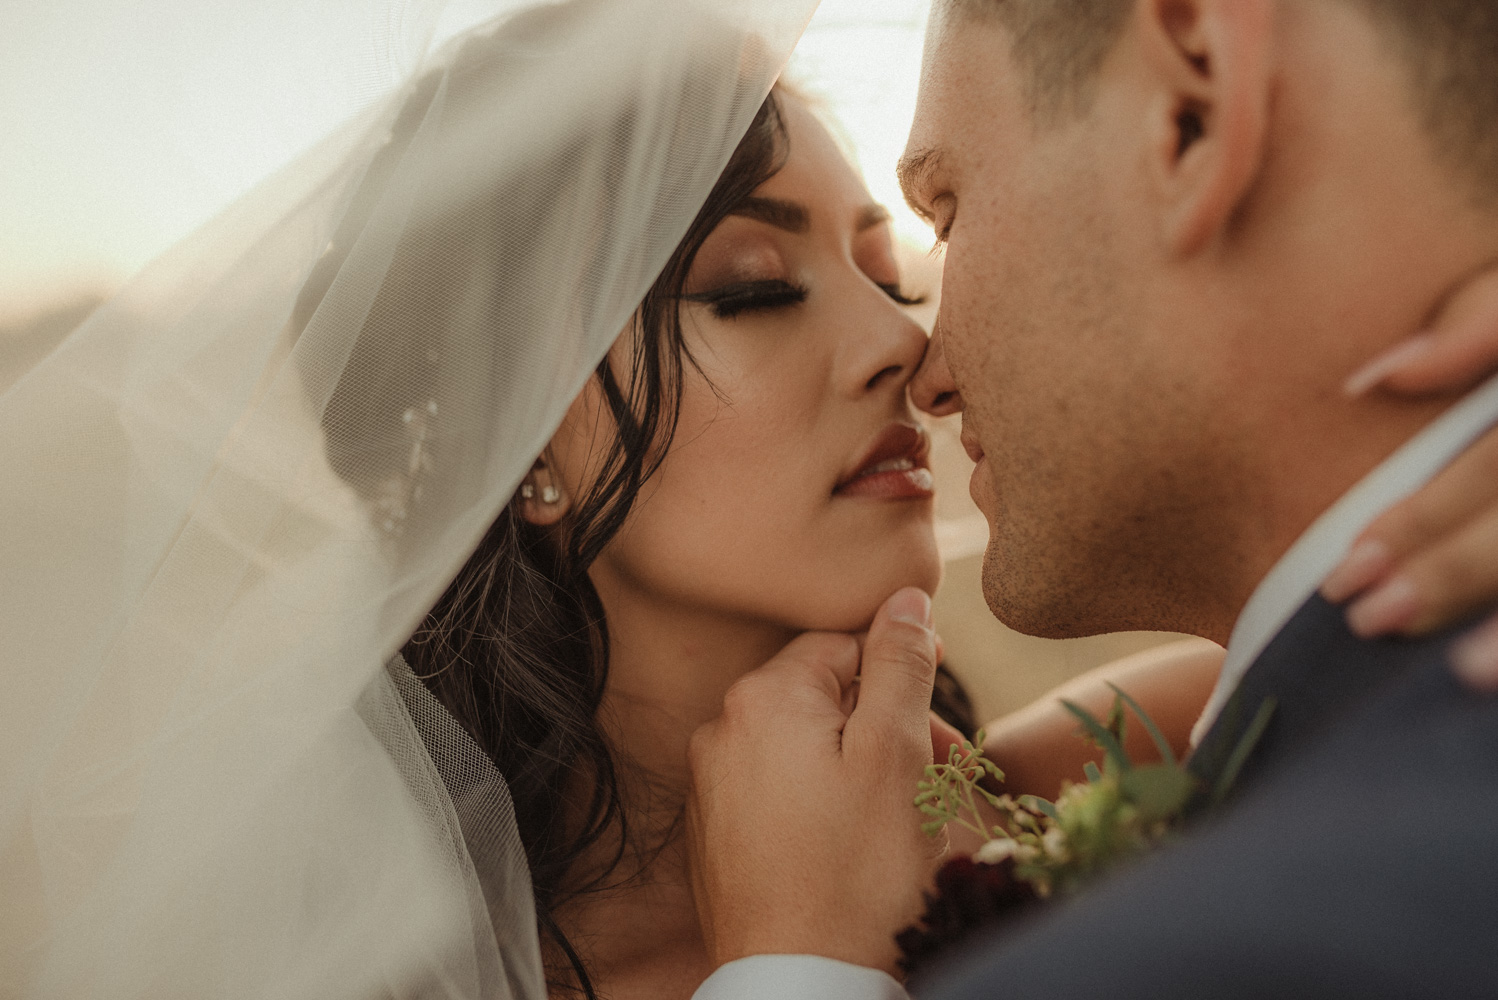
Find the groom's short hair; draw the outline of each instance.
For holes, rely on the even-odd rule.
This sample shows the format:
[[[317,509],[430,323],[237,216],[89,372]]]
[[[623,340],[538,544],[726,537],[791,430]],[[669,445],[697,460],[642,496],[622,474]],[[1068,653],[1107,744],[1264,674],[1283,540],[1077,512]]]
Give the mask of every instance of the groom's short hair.
[[[1355,4],[1371,16],[1392,49],[1407,66],[1418,109],[1440,155],[1475,180],[1483,197],[1498,200],[1498,3],[1493,0],[1319,0]],[[1045,121],[1061,118],[1089,107],[1097,73],[1116,43],[1137,0],[955,0],[959,4],[995,16],[1012,35],[1015,57],[1028,74],[1028,95],[1034,114]]]

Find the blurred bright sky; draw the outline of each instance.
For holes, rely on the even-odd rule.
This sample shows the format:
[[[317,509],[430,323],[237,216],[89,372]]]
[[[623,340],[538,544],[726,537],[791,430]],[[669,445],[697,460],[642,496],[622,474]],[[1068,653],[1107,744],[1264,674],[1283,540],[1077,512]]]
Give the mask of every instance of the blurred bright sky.
[[[409,8],[398,0],[266,0],[237,4],[155,0],[149,5],[107,0],[72,0],[62,3],[0,3],[0,251],[0,317],[78,290],[114,287],[336,124],[365,96],[377,94],[408,69],[415,55],[370,40],[408,36]],[[927,247],[930,231],[904,208],[892,173],[913,115],[927,0],[823,0],[791,63],[791,79],[825,101],[850,141],[874,196],[892,209],[899,233]],[[472,4],[455,0],[436,29],[460,25]]]
[[[926,248],[932,243],[931,229],[906,208],[895,179],[894,168],[906,142],[915,107],[924,31],[930,0],[823,0],[794,54],[788,72],[789,78],[825,100],[853,146],[871,193],[893,211],[896,231]]]

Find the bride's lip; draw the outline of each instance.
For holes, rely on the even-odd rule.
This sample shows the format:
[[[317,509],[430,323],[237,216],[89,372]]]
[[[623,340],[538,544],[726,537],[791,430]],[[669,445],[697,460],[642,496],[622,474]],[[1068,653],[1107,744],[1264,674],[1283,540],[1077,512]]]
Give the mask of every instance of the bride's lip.
[[[907,499],[926,498],[934,495],[934,481],[927,465],[930,438],[924,428],[911,423],[895,422],[881,431],[851,470],[840,478],[833,492],[836,497],[869,497],[883,499]]]

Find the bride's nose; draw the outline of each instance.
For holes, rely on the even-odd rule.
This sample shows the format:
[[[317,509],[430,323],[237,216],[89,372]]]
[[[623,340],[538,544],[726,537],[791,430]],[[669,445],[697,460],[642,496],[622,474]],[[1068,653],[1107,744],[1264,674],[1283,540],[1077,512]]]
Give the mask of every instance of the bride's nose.
[[[919,368],[928,340],[923,329],[901,310],[889,303],[890,308],[873,324],[863,330],[855,360],[846,377],[848,388],[855,397],[874,391],[903,392]]]
[[[915,406],[926,413],[940,417],[960,412],[963,408],[963,402],[946,361],[944,346],[945,340],[938,320],[921,363],[910,384],[910,396]]]

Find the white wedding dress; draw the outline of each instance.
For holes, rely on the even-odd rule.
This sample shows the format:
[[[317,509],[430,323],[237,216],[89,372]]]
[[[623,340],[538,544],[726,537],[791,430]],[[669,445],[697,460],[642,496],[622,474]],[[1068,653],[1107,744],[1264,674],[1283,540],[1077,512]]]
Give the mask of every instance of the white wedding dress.
[[[682,236],[810,16],[813,0],[491,0],[492,17],[423,57],[442,4],[404,3],[379,44],[413,56],[403,82],[153,264],[0,396],[0,663],[0,996],[30,998],[544,997],[528,875],[500,775],[408,671],[384,666],[462,564]]]

